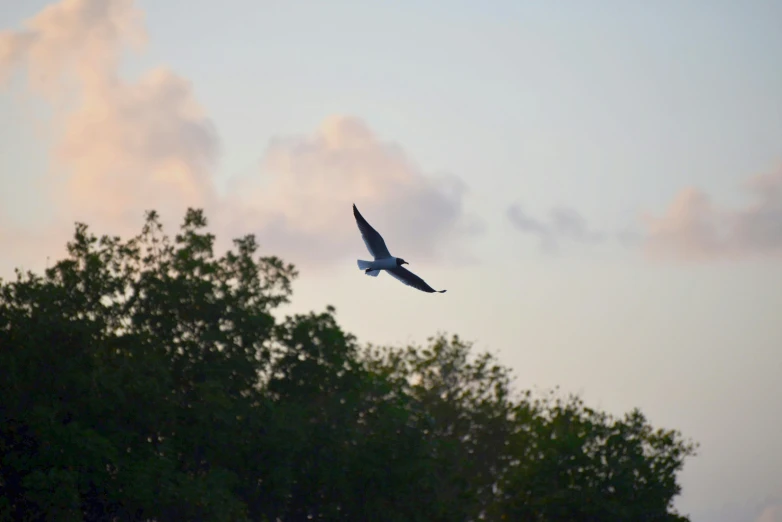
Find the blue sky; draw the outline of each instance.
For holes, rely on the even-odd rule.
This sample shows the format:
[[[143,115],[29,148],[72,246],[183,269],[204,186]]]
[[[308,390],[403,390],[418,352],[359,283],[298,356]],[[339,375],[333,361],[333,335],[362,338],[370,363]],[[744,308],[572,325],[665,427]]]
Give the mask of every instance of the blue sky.
[[[778,320],[782,302],[782,65],[782,4],[770,0],[633,3],[601,1],[587,3],[447,2],[166,2],[115,0],[111,27],[132,27],[132,10],[142,13],[147,43],[142,53],[131,53],[111,32],[80,38],[106,20],[89,10],[92,0],[63,0],[61,13],[92,12],[94,16],[40,17],[36,35],[61,35],[28,47],[18,30],[48,2],[11,3],[0,12],[0,29],[11,31],[0,43],[0,77],[11,76],[0,94],[0,131],[0,268],[37,263],[74,219],[88,219],[114,230],[136,229],[150,201],[136,185],[155,191],[160,211],[177,221],[182,204],[204,201],[221,234],[259,233],[262,244],[301,266],[292,312],[335,304],[342,324],[366,342],[420,342],[439,331],[455,332],[495,352],[515,370],[519,387],[560,387],[616,414],[638,405],[654,424],[680,429],[701,443],[701,454],[687,463],[679,507],[696,521],[782,521],[782,380],[782,328]],[[355,268],[355,259],[368,257],[349,212],[354,194],[365,217],[384,234],[390,247],[436,288],[449,289],[443,296],[418,293],[387,277],[366,278]],[[513,204],[559,249],[542,249],[539,237],[515,227],[507,211]],[[67,96],[64,103],[29,87],[24,66],[31,66],[39,79]],[[566,208],[575,219],[576,232],[546,223],[552,209]],[[57,71],[73,72],[75,92],[57,82]],[[602,241],[584,241],[585,228],[602,235]],[[158,66],[164,69],[145,83],[136,81]],[[632,230],[635,240],[625,245],[616,235]],[[755,196],[744,186],[759,175]],[[138,177],[147,170],[171,178]],[[102,52],[123,52],[117,62]]]

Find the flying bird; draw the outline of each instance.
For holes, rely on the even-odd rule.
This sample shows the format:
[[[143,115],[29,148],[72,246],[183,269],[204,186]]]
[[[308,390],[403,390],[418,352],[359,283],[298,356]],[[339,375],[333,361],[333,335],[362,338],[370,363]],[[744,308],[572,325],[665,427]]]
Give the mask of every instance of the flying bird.
[[[353,213],[365,244],[374,259],[373,261],[357,260],[359,269],[363,269],[368,276],[377,277],[382,269],[404,284],[428,293],[445,293],[446,290],[436,290],[431,287],[421,278],[402,266],[408,263],[403,259],[391,255],[382,237],[364,218],[359,212],[355,204],[353,204]]]

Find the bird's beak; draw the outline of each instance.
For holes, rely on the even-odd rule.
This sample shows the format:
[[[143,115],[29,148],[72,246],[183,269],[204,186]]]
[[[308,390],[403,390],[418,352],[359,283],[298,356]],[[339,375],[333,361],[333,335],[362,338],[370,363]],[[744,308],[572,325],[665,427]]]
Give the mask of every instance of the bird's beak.
[[[402,264],[404,265],[407,264],[409,264],[409,263],[405,261],[404,260]]]

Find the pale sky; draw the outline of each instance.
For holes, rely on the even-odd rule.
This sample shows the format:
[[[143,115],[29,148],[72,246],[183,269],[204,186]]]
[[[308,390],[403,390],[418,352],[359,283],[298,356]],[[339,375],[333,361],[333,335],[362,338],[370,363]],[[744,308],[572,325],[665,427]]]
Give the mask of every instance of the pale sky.
[[[686,463],[677,507],[695,522],[778,522],[782,520],[782,35],[782,2],[772,0],[620,2],[422,2],[296,1],[32,0],[0,3],[0,272],[6,276],[14,266],[40,267],[59,253],[78,218],[101,232],[132,233],[140,228],[144,209],[154,207],[176,224],[186,206],[203,206],[222,240],[256,232],[264,250],[297,264],[301,272],[290,311],[320,310],[333,303],[343,326],[367,343],[423,342],[437,332],[456,333],[495,353],[515,371],[519,388],[553,387],[582,395],[588,403],[617,414],[639,406],[655,426],[678,429],[701,444],[700,454]],[[385,275],[369,279],[358,270],[355,259],[369,257],[350,213],[353,201],[396,253],[443,295],[418,292]]]

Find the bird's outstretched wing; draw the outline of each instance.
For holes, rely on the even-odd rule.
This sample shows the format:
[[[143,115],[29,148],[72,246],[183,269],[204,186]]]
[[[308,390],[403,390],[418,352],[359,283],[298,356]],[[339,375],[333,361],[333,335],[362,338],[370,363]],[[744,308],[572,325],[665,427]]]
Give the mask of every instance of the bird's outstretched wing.
[[[423,279],[401,266],[397,266],[386,270],[389,274],[398,280],[407,285],[422,291],[430,293],[445,293],[447,290],[436,290],[429,286]]]
[[[355,204],[353,204],[353,213],[365,244],[371,254],[376,259],[391,257],[389,252],[382,237],[363,217],[359,212]]]

